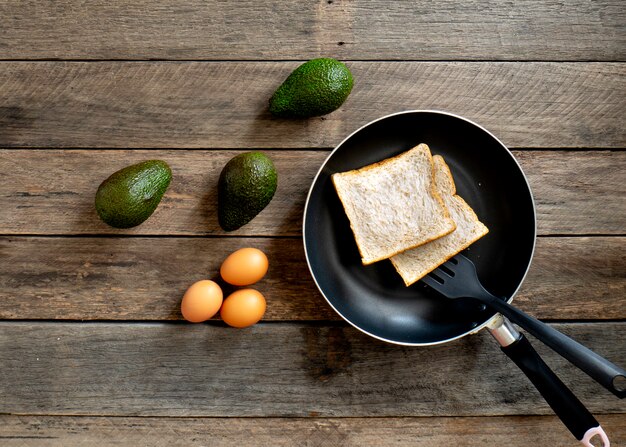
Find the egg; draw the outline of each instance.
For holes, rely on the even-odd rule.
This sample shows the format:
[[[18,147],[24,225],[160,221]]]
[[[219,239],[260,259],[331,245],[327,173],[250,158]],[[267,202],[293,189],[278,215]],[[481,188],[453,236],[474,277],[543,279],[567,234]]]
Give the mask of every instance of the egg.
[[[245,286],[253,284],[260,280],[266,273],[268,269],[268,261],[267,257],[261,250],[254,248],[243,248],[234,252],[227,257],[222,264],[220,269],[220,273],[223,279],[228,283],[237,286]]]
[[[193,323],[197,323],[205,321],[214,316],[219,310],[223,301],[223,292],[219,285],[213,281],[209,280],[202,280],[195,283],[189,287],[183,297],[181,304],[181,313],[186,320]]]
[[[242,328],[250,326],[258,322],[264,314],[266,309],[266,302],[264,296],[259,292],[253,289],[242,289],[234,292],[225,299],[220,314],[223,321],[227,324],[233,327]]]

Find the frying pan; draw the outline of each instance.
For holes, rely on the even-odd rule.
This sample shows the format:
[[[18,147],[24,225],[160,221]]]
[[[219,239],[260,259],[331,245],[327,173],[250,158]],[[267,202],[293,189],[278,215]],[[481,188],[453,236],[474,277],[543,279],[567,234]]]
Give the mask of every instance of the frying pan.
[[[367,124],[350,135],[336,147],[322,165],[311,185],[304,212],[303,236],[306,259],[315,283],[332,308],[349,323],[361,331],[380,340],[401,345],[424,346],[450,342],[487,327],[501,345],[502,349],[526,374],[567,427],[584,445],[592,446],[590,439],[598,435],[605,446],[609,446],[609,440],[597,421],[539,357],[526,338],[498,313],[469,299],[449,300],[419,282],[410,287],[405,286],[389,261],[382,261],[367,266],[363,265],[347,218],[331,181],[331,174],[359,168],[399,154],[421,143],[428,144],[433,154],[442,155],[452,172],[458,192],[491,231],[463,253],[474,262],[482,285],[493,294],[511,301],[521,285],[528,271],[534,251],[536,235],[536,214],[531,190],[522,169],[506,146],[484,128],[464,118],[446,112],[417,110],[388,115]],[[613,376],[604,385],[611,390]]]

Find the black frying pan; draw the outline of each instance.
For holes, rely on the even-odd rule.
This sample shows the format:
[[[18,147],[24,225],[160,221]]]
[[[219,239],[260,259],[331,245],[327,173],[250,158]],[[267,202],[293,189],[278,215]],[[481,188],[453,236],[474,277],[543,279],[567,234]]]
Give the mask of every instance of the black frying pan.
[[[513,155],[495,136],[471,121],[448,113],[432,111],[407,111],[383,117],[362,127],[339,144],[323,164],[312,184],[305,208],[303,234],[306,257],[312,275],[319,289],[330,305],[349,323],[371,336],[392,343],[417,346],[445,343],[475,332],[487,326],[502,345],[506,354],[514,360],[532,381],[573,434],[586,445],[591,445],[589,438],[597,434],[609,445],[606,436],[593,417],[538,356],[527,341],[501,316],[469,299],[448,300],[419,282],[407,288],[389,261],[382,261],[363,267],[348,220],[331,181],[331,174],[358,168],[399,154],[421,143],[428,144],[433,154],[442,155],[452,172],[459,193],[491,231],[463,253],[474,262],[481,282],[492,294],[504,297],[510,302],[520,286],[529,268],[535,245],[536,223],[534,202],[527,180]]]

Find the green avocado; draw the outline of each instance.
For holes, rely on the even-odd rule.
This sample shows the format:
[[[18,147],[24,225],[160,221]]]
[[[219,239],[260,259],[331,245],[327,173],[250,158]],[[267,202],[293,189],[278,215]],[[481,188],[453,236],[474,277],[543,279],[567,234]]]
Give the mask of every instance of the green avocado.
[[[301,65],[293,71],[273,95],[269,101],[269,110],[274,116],[289,118],[304,118],[325,115],[339,108],[347,98],[353,88],[353,78],[351,72],[343,63],[331,58],[320,58],[311,60]]]
[[[236,230],[250,221],[268,205],[273,197],[277,187],[277,174],[273,163],[270,158],[260,152],[248,152],[236,156],[229,161],[222,170],[218,184],[218,217],[220,226],[227,231]]]
[[[149,160],[120,169],[102,182],[97,191],[95,199],[95,206],[98,214],[103,221],[114,228],[130,228],[140,224],[150,217],[157,207],[170,183],[172,175],[170,167],[162,160]]]

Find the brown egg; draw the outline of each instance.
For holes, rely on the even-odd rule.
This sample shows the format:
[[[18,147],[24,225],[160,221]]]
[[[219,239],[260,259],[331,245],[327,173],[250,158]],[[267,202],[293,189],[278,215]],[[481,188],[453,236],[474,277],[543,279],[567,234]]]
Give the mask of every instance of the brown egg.
[[[243,248],[234,252],[227,257],[220,268],[220,273],[223,279],[230,284],[238,286],[246,286],[257,282],[265,275],[268,269],[268,261],[267,257],[261,250],[254,248]]]
[[[253,289],[243,289],[234,292],[225,299],[221,309],[221,317],[225,323],[233,327],[242,328],[253,325],[259,321],[265,313],[266,307],[266,302],[264,296],[259,292]]]
[[[219,285],[213,281],[209,280],[201,280],[190,286],[183,297],[181,305],[181,311],[183,316],[187,321],[195,323],[203,322],[214,316],[219,310],[222,304],[223,298],[223,293]]]

